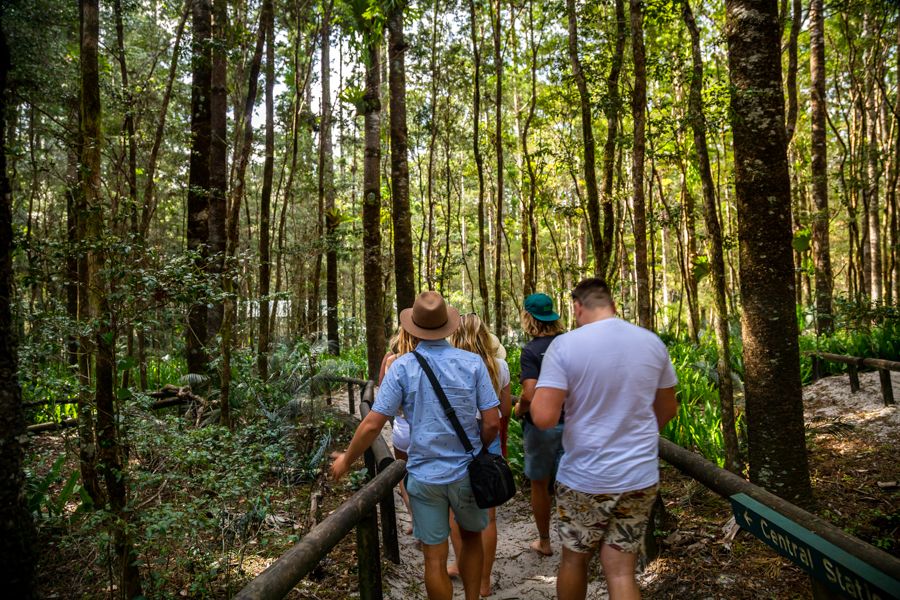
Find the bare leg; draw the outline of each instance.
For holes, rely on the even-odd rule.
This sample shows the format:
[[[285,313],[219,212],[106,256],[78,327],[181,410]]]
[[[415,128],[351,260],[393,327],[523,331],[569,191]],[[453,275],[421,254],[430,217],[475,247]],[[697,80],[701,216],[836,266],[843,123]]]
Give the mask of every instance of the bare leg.
[[[451,508],[449,517],[450,527],[450,539],[454,552],[455,561],[448,564],[447,570],[448,574],[451,578],[459,577],[460,573],[458,563],[462,546],[460,531],[459,527],[454,517],[452,509]]]
[[[497,544],[497,535],[496,512],[494,507],[489,510],[489,522],[482,534],[482,544],[484,552],[480,591],[481,596],[490,596],[492,587],[492,570],[495,560]]]
[[[530,548],[536,552],[546,556],[552,555],[552,549],[550,543],[550,526],[551,498],[548,487],[549,480],[531,480],[531,504],[535,521],[539,535],[539,539],[531,543]]]
[[[557,594],[558,600],[584,600],[586,596],[588,573],[588,567],[593,554],[576,552],[563,546],[557,581]]]
[[[458,559],[459,572],[464,586],[466,600],[479,600],[481,575],[483,560],[482,532],[470,532],[460,528],[461,546],[460,555]]]
[[[600,553],[600,558],[604,573],[607,580],[610,600],[640,600],[640,592],[635,577],[635,571],[637,555],[632,553],[623,552],[603,543]]]
[[[448,544],[446,540],[443,542],[435,545],[423,544],[423,548],[425,568],[425,585],[429,600],[451,600],[453,593],[452,584],[446,572],[446,565],[448,554]]]

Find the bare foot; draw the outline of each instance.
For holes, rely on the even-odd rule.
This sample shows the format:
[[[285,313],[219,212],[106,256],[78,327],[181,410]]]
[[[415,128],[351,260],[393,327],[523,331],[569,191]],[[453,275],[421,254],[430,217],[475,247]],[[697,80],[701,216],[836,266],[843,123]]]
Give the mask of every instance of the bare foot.
[[[456,578],[460,576],[459,568],[455,562],[448,564],[447,571],[449,578]]]
[[[534,541],[530,544],[529,548],[533,551],[543,556],[551,556],[553,552],[551,547],[549,538],[541,538]]]
[[[483,580],[481,581],[480,596],[483,597],[489,597],[492,593],[492,583],[489,577],[488,581]]]
[[[412,524],[408,525],[404,528],[405,535],[412,535],[413,533],[413,528]]]

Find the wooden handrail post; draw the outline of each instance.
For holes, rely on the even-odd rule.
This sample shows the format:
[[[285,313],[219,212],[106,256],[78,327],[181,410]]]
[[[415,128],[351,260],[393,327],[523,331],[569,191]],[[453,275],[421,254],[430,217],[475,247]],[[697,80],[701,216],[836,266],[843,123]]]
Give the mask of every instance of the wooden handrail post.
[[[886,406],[893,405],[894,401],[892,385],[890,371],[883,368],[879,368],[879,373],[884,404]]]
[[[853,364],[848,364],[848,372],[850,383],[851,393],[855,393],[859,392],[860,388],[860,383],[858,373],[858,369],[857,365]]]
[[[395,505],[393,492],[385,496],[380,503],[382,543],[385,555],[389,560],[395,564],[400,564],[400,553]]]
[[[348,392],[349,408],[349,412],[352,416],[355,412],[354,383],[348,383]]]
[[[378,533],[378,522],[376,509],[373,507],[362,519],[356,528],[358,567],[358,579],[360,596],[360,600],[379,600],[383,599],[381,564]]]

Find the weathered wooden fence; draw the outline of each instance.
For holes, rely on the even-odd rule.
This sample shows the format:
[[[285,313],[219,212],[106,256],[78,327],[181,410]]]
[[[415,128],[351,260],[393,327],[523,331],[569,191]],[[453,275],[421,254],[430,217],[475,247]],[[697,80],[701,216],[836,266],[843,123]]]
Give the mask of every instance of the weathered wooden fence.
[[[379,435],[364,455],[369,481],[330,515],[306,534],[301,540],[240,591],[234,598],[245,600],[267,600],[285,597],[325,556],[330,550],[355,528],[358,560],[358,585],[361,600],[380,600],[382,596],[381,552],[395,564],[399,564],[400,558],[393,490],[406,475],[406,461],[395,461],[383,436]],[[359,390],[359,411],[362,418],[367,415],[374,400],[374,382],[342,377],[328,379],[347,384],[351,414],[355,409],[354,391]]]
[[[817,375],[822,372],[818,361],[828,361],[841,363],[847,365],[851,390],[854,394],[859,391],[860,387],[858,372],[860,368],[868,368],[877,369],[879,373],[882,393],[885,406],[894,404],[894,398],[890,373],[892,371],[900,372],[900,362],[881,359],[856,357],[813,351],[804,353],[813,358],[813,373]]]

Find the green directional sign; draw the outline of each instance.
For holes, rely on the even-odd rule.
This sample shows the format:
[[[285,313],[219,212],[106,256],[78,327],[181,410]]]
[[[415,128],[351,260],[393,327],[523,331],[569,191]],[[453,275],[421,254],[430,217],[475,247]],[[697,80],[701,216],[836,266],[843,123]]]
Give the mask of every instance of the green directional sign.
[[[900,581],[862,561],[747,495],[740,493],[730,497],[736,521],[741,528],[747,530],[831,589],[845,597],[856,600],[883,600],[900,599]]]

